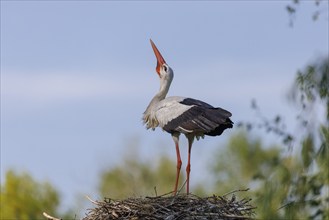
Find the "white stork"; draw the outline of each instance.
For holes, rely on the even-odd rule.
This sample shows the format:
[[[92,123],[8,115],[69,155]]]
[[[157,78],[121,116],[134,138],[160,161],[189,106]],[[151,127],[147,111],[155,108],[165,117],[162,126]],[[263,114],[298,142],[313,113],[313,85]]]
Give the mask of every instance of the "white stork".
[[[174,76],[173,71],[167,64],[152,40],[150,40],[154,52],[157,59],[156,71],[160,78],[160,90],[151,101],[143,115],[143,121],[146,125],[147,129],[152,128],[153,130],[157,127],[161,127],[165,131],[171,134],[175,144],[176,149],[177,163],[176,181],[173,193],[175,195],[177,191],[180,170],[182,162],[181,160],[179,146],[179,137],[182,132],[187,137],[188,141],[188,161],[186,169],[187,177],[186,183],[187,193],[189,193],[190,165],[191,148],[195,137],[198,139],[205,136],[203,135],[214,136],[221,135],[225,129],[233,127],[233,123],[229,118],[232,114],[228,111],[218,107],[214,107],[204,102],[195,99],[176,96],[166,98],[169,88]]]

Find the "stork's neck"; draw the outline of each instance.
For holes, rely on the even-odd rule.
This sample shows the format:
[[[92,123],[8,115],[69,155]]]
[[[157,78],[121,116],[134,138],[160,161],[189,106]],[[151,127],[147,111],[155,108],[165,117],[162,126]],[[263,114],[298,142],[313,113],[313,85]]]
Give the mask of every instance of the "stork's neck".
[[[144,122],[145,120],[147,121],[149,116],[160,101],[165,99],[166,96],[168,92],[172,81],[174,76],[172,69],[168,66],[167,67],[167,71],[163,72],[165,70],[163,70],[159,73],[160,77],[160,87],[159,91],[153,98],[144,113]]]
[[[158,122],[156,118],[155,113],[156,112],[158,103],[162,100],[164,100],[169,90],[173,77],[173,73],[171,69],[170,70],[169,74],[166,75],[162,75],[161,79],[160,77],[160,87],[159,91],[153,98],[149,104],[145,112],[144,113],[143,120],[146,125],[147,123],[147,128],[154,128],[158,126]]]
[[[166,96],[169,90],[171,83],[172,79],[170,78],[168,79],[160,79],[160,87],[159,91],[155,96],[154,98],[158,98],[159,101],[163,100]]]
[[[156,106],[156,104],[165,98],[169,90],[171,84],[172,78],[170,79],[160,79],[160,88],[158,93],[154,96],[149,105],[147,109],[152,109],[152,107]]]

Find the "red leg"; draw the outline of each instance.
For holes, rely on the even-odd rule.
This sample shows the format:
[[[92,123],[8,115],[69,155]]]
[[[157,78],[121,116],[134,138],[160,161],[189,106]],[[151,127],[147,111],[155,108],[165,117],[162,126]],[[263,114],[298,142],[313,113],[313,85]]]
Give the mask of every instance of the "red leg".
[[[187,137],[188,139],[188,161],[186,169],[187,177],[187,187],[186,185],[187,190],[187,194],[189,194],[189,186],[190,174],[191,166],[190,164],[191,150],[194,138],[194,136],[189,136]]]
[[[180,170],[181,170],[182,161],[181,160],[179,146],[179,133],[178,135],[174,134],[173,133],[172,137],[175,143],[176,151],[177,161],[177,165],[176,178],[174,190],[173,195],[176,195],[178,186]]]

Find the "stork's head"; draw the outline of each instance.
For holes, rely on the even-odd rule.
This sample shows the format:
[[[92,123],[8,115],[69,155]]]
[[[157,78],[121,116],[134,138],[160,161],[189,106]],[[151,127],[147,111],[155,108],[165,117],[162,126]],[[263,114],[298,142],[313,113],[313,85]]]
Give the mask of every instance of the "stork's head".
[[[156,71],[161,79],[163,80],[167,80],[171,81],[173,78],[173,71],[165,61],[161,54],[157,48],[152,40],[150,39],[151,44],[154,52],[157,59],[157,62]]]

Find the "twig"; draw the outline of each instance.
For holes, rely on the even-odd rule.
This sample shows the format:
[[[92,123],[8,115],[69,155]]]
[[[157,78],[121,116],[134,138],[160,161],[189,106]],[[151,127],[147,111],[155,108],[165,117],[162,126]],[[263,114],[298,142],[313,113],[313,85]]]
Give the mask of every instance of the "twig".
[[[234,190],[223,195],[221,196],[224,197],[228,195],[236,192],[245,191],[249,191],[249,188],[245,189],[242,189]]]
[[[285,204],[279,207],[277,210],[279,210],[288,206],[289,206],[300,203],[312,202],[313,201],[317,198],[315,197],[312,198],[307,200],[292,201],[288,202]]]
[[[157,197],[157,190],[155,185],[154,188],[155,194]]]
[[[151,199],[155,199],[167,196],[173,193],[173,191],[157,196],[153,197],[154,196],[147,196],[144,198]]]
[[[178,191],[177,195],[178,194],[180,194],[180,193],[185,185],[186,185],[187,181],[186,179],[185,181],[181,187]]]
[[[92,200],[89,196],[85,195],[86,198],[91,202],[96,205],[99,205],[99,202]]]
[[[243,216],[233,215],[223,214],[223,218],[224,217],[235,219],[254,219],[252,218],[251,218]]]
[[[43,216],[44,216],[49,220],[63,220],[52,216],[51,216],[45,212],[43,212]]]
[[[181,191],[185,185],[187,181],[186,179],[185,181],[181,187],[176,194],[177,195],[174,195],[171,203],[169,204],[171,205],[175,202],[176,196],[180,194]]]

